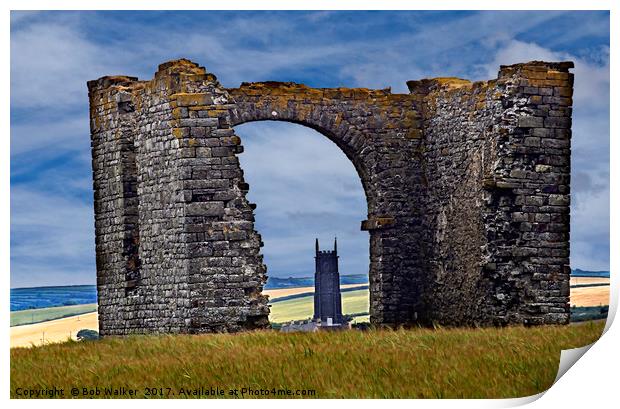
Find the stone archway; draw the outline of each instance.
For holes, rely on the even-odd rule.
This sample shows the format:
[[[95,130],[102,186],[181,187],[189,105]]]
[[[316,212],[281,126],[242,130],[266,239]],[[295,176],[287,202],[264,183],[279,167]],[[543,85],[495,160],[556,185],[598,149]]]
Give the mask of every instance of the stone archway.
[[[236,105],[230,112],[231,124],[236,125],[253,121],[272,120],[286,121],[310,127],[330,139],[345,153],[356,169],[366,195],[368,211],[368,219],[362,222],[362,229],[370,232],[370,263],[369,268],[370,290],[370,314],[373,322],[405,321],[411,319],[413,300],[410,284],[398,276],[391,275],[392,271],[408,268],[391,255],[398,252],[394,247],[405,246],[406,238],[401,244],[382,238],[382,230],[388,236],[393,235],[395,229],[401,229],[403,238],[416,234],[411,228],[415,223],[411,221],[417,211],[415,201],[411,200],[401,210],[392,208],[400,196],[418,183],[413,173],[403,172],[397,180],[377,170],[388,161],[411,164],[420,136],[408,128],[419,114],[411,112],[411,103],[400,103],[402,99],[386,90],[350,89],[313,89],[301,84],[289,83],[266,82],[262,83],[243,83],[240,88],[226,89]],[[412,260],[423,260],[415,245],[411,245],[407,250]],[[387,148],[390,143],[400,146],[400,153]],[[358,121],[361,115],[370,116],[370,120]],[[413,272],[402,277],[415,276]]]
[[[343,292],[345,313],[359,315],[363,310],[367,322],[369,311],[368,274],[369,270],[369,236],[367,231],[360,231],[360,221],[367,219],[368,201],[358,173],[350,160],[336,144],[324,134],[304,125],[287,121],[262,120],[245,122],[234,126],[235,134],[239,136],[244,149],[239,158],[241,169],[250,188],[247,197],[254,204],[255,228],[261,234],[264,245],[261,249],[267,269],[268,281],[263,292],[270,295],[270,323],[282,324],[287,320],[303,318],[305,313],[312,317],[312,304],[305,304],[309,309],[299,316],[300,311],[287,318],[292,311],[284,304],[274,302],[280,297],[278,287],[292,277],[299,277],[304,281],[315,276],[316,257],[315,238],[320,241],[322,248],[338,240],[338,270],[344,284],[366,283],[365,289],[349,295],[363,298],[364,306],[356,304],[352,310],[351,299]],[[358,277],[346,277],[351,274]]]
[[[178,60],[161,65],[151,82],[129,77],[105,77],[89,83],[94,180],[100,333],[233,331],[267,326],[268,307],[261,293],[266,277],[260,249],[260,235],[254,229],[253,209],[246,199],[247,186],[236,155],[244,150],[232,127],[245,122],[273,119],[297,123],[314,128],[337,144],[356,167],[368,200],[368,218],[360,226],[370,233],[371,321],[391,325],[433,324],[467,325],[563,323],[568,321],[568,227],[570,110],[572,86],[571,63],[531,63],[502,67],[497,80],[476,83],[452,78],[408,82],[410,94],[393,94],[388,90],[348,89],[316,89],[293,83],[244,83],[238,88],[223,88],[214,76],[188,60]]]

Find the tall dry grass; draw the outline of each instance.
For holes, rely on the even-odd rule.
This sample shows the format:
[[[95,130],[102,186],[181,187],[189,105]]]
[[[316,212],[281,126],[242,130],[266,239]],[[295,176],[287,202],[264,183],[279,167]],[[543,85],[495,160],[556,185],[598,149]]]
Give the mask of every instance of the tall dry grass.
[[[11,397],[17,397],[15,388],[63,388],[68,392],[73,387],[124,387],[138,389],[138,397],[144,397],[144,387],[169,388],[174,392],[180,388],[217,387],[226,389],[247,387],[270,389],[314,389],[318,398],[348,397],[429,398],[502,398],[527,396],[546,390],[555,379],[561,350],[583,346],[593,342],[600,336],[605,322],[590,322],[583,325],[473,329],[414,329],[303,333],[285,334],[272,331],[260,331],[236,334],[133,336],[125,338],[109,338],[94,342],[75,342],[24,349],[11,349]]]

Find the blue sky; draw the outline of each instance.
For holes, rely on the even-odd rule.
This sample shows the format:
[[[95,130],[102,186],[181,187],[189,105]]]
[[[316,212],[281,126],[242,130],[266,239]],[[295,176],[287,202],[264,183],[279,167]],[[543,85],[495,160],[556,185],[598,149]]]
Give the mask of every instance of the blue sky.
[[[609,269],[609,13],[599,12],[202,12],[11,12],[11,287],[95,283],[94,238],[87,89],[85,82],[104,75],[123,74],[150,80],[159,63],[184,56],[202,64],[226,86],[237,86],[243,81],[294,81],[317,87],[391,87],[393,92],[406,92],[406,80],[449,75],[476,80],[494,78],[500,65],[531,60],[574,60],[576,67],[572,153],[571,264],[575,269]],[[352,165],[333,143],[314,131],[295,124],[264,122],[235,127],[246,148],[240,159],[250,186],[249,199],[257,204],[257,226],[265,242],[264,253],[270,276],[310,276],[313,272],[313,240],[316,235],[327,245],[338,235],[342,273],[367,273],[368,264],[368,235],[358,230],[366,212],[363,190]]]

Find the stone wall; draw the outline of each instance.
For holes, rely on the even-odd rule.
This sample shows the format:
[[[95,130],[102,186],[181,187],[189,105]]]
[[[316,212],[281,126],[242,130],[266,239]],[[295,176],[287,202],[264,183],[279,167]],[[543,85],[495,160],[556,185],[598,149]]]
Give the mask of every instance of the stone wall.
[[[489,282],[483,277],[481,267],[482,256],[481,247],[485,240],[485,226],[482,216],[484,206],[482,180],[489,167],[494,147],[493,121],[502,111],[498,89],[487,83],[474,83],[454,78],[440,78],[431,80],[413,81],[408,82],[411,94],[417,99],[423,115],[425,194],[422,202],[424,218],[422,228],[424,233],[425,267],[419,290],[422,305],[417,318],[421,323],[428,324],[436,321],[445,324],[480,324],[488,320],[490,311],[485,303],[492,290]]]
[[[89,83],[93,171],[96,242],[96,260],[100,331],[104,334],[124,322],[128,298],[125,290],[131,255],[136,251],[128,251],[128,239],[137,231],[136,226],[130,223],[132,214],[137,214],[137,197],[134,193],[136,188],[130,181],[138,176],[132,173],[134,168],[133,128],[119,110],[116,98],[117,90],[133,83],[138,79],[129,77],[107,77]]]
[[[260,252],[262,242],[254,227],[253,205],[246,200],[247,186],[237,157],[244,149],[232,126],[249,121],[274,120],[294,122],[316,129],[336,144],[354,164],[364,188],[368,204],[368,219],[361,223],[370,236],[370,264],[371,319],[374,323],[480,325],[515,323],[561,323],[568,321],[568,221],[572,74],[568,73],[571,63],[530,63],[501,68],[498,80],[476,83],[446,78],[408,82],[410,94],[393,94],[388,90],[348,89],[315,89],[292,83],[244,83],[240,88],[224,89],[213,75],[188,60],[177,60],[162,65],[151,82],[129,77],[105,77],[89,83],[91,118],[100,327],[102,335],[142,332],[193,332],[234,331],[267,326],[269,308],[261,290],[267,276]]]
[[[424,307],[420,321],[461,325],[465,323],[474,325],[515,323],[566,323],[569,317],[569,239],[570,111],[572,87],[571,63],[531,63],[502,67],[497,80],[473,83],[455,78],[442,78],[408,82],[411,94],[416,98],[424,118],[424,167],[428,185],[424,204],[427,266],[421,291]]]
[[[245,198],[247,188],[236,156],[239,140],[220,112],[226,101],[226,94],[214,77],[192,63],[181,61],[161,65],[155,79],[149,82],[103,79],[89,83],[93,113],[92,130],[94,167],[100,330],[103,335],[142,332],[176,332],[235,331],[245,328],[263,327],[268,324],[266,299],[261,293],[266,277],[259,250],[261,237],[254,231],[252,208]],[[107,235],[108,224],[112,223],[116,236]],[[132,153],[123,161],[123,146]],[[101,206],[108,206],[113,213],[102,213]],[[134,241],[127,247],[128,236]]]
[[[501,67],[498,82],[503,84],[505,95],[502,99],[503,112],[494,132],[496,143],[495,155],[490,174],[482,181],[485,188],[485,210],[483,214],[487,233],[483,251],[485,273],[494,284],[493,306],[498,312],[495,323],[521,322],[528,324],[567,323],[569,319],[570,272],[569,259],[570,167],[570,147],[572,107],[573,75],[567,71],[573,67],[572,63],[553,63],[534,62]]]

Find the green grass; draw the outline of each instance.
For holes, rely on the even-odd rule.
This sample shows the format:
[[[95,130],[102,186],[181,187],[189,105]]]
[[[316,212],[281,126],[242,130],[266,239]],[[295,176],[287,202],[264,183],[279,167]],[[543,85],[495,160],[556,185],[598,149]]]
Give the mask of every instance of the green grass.
[[[314,305],[313,296],[308,296],[269,303],[272,305],[269,320],[274,323],[282,323],[297,320],[312,318]],[[369,311],[369,294],[367,289],[363,290],[350,291],[341,293],[342,301],[342,306],[343,314],[357,314]]]
[[[362,290],[342,293],[342,310],[343,314],[357,314],[369,311],[369,292],[367,288],[366,290]]]
[[[145,397],[145,388],[170,388],[173,394],[181,388],[219,387],[225,390],[248,387],[256,389],[313,389],[317,398],[399,397],[424,398],[500,398],[528,396],[546,390],[555,379],[561,350],[584,346],[597,340],[605,326],[603,321],[566,326],[518,327],[475,329],[373,329],[366,331],[322,331],[315,333],[283,333],[267,330],[232,334],[136,336],[121,338],[110,337],[91,342],[72,342],[10,351],[11,359],[10,395],[17,398],[16,388],[38,389],[54,387],[64,389],[67,397],[72,387],[122,387],[138,389],[136,397]]]
[[[81,305],[77,305],[26,310],[10,312],[10,326],[22,325],[35,323],[72,316],[92,312],[97,311],[97,304],[85,304]]]

